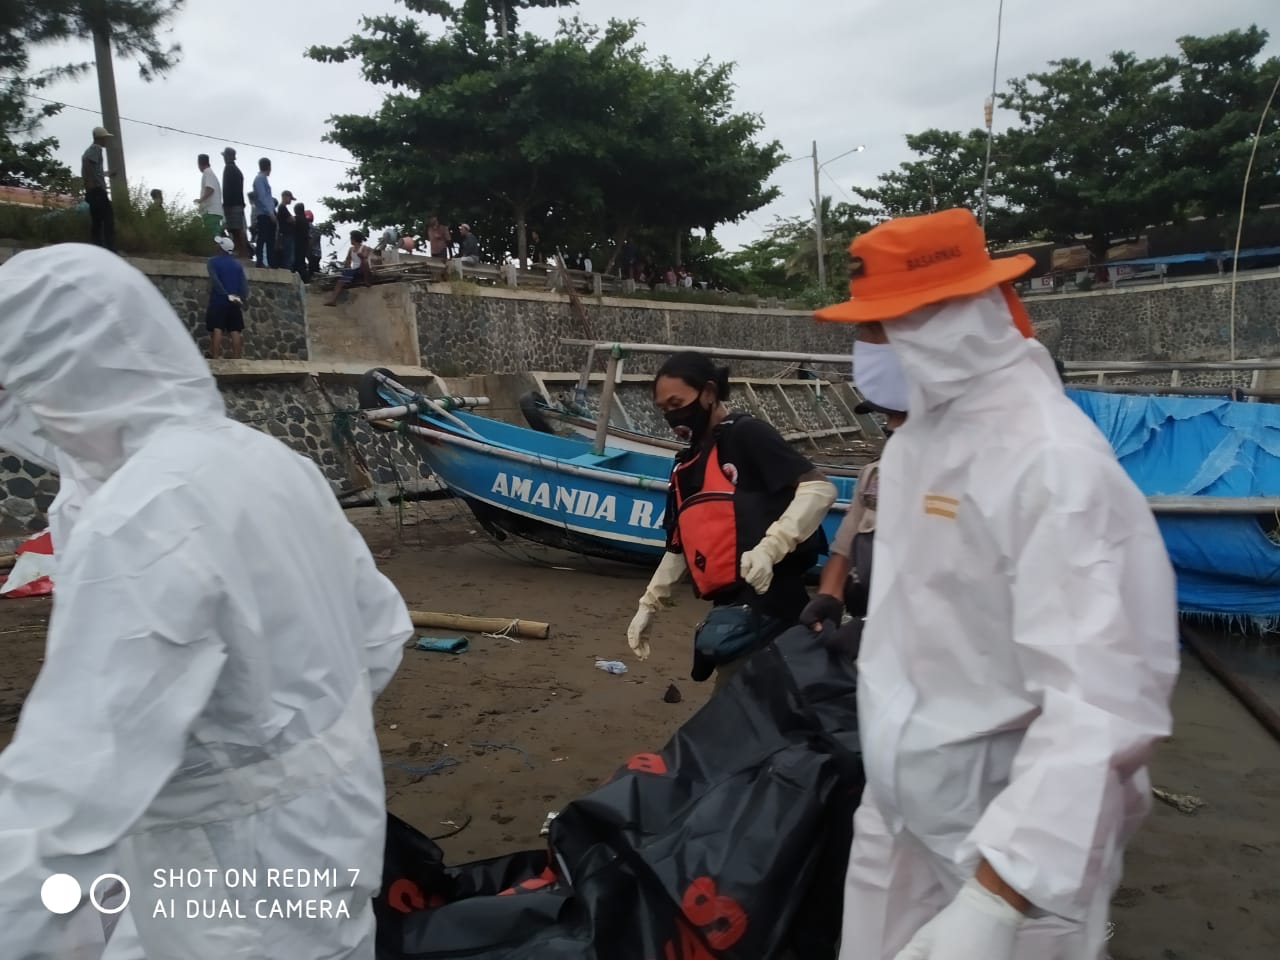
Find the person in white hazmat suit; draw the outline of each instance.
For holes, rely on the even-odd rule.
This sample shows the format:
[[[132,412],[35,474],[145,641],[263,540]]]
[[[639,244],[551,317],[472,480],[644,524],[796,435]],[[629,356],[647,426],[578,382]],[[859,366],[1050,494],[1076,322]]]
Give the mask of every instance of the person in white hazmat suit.
[[[59,567],[44,666],[24,706],[13,742],[0,755],[0,955],[9,960],[64,960],[67,929],[111,883],[94,880],[115,873],[130,885],[127,914],[107,946],[107,956],[162,960],[374,958],[372,898],[379,885],[385,829],[384,784],[371,703],[397,669],[411,626],[402,598],[380,573],[316,466],[262,433],[230,420],[206,364],[169,304],[140,272],[106,251],[83,245],[62,245],[16,255],[0,271],[0,386],[33,415],[42,436],[84,476],[80,511],[52,533]]]
[[[972,213],[953,210],[887,222],[858,237],[850,247],[851,300],[817,312],[820,320],[881,321],[908,383],[908,420],[884,450],[868,615],[859,656],[859,716],[867,786],[856,816],[845,890],[841,960],[1091,960],[1103,957],[1109,900],[1120,881],[1124,846],[1150,807],[1147,766],[1155,744],[1172,729],[1169,702],[1178,668],[1175,584],[1167,553],[1145,499],[1118,464],[1106,439],[1065,394],[1048,352],[1032,338],[1029,320],[1009,283],[1031,265],[1029,256],[992,260]]]
[[[105,920],[92,911],[79,910],[56,936],[57,955],[67,960],[112,960],[143,960],[132,934],[123,930],[114,936],[118,918],[113,916]],[[0,388],[0,448],[52,472],[59,472],[59,452],[43,435],[38,424],[27,408],[15,400],[11,393]],[[80,505],[80,489],[71,477],[61,477],[58,494],[50,505],[47,518],[51,538],[56,546]],[[103,952],[108,926],[113,932],[113,946],[122,951],[129,940],[134,939],[128,951],[107,956]],[[115,904],[109,900],[109,908]]]
[[[59,491],[47,511],[47,518],[50,535],[56,550],[60,537],[64,538],[80,508],[84,483],[87,479],[75,467],[43,434],[33,415],[7,391],[0,387],[0,448],[16,454],[24,459],[59,475]]]

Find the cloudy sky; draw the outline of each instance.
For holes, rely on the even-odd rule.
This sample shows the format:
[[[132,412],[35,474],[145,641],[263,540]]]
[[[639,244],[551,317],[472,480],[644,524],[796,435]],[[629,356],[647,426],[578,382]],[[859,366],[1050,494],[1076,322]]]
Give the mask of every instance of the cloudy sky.
[[[737,63],[738,107],[764,116],[766,137],[779,139],[792,158],[773,177],[783,195],[774,204],[717,233],[730,248],[753,240],[775,216],[805,212],[813,194],[810,142],[817,139],[820,161],[864,144],[866,149],[825,166],[821,188],[838,199],[909,157],[903,135],[933,126],[956,129],[981,126],[983,101],[990,89],[998,0],[646,0],[581,0],[576,13],[589,22],[637,16],[645,23],[640,36],[650,51],[689,66],[705,55]],[[162,188],[167,198],[193,200],[198,192],[197,153],[217,154],[227,143],[238,147],[242,169],[252,170],[259,154],[273,157],[275,192],[288,188],[324,218],[321,200],[343,177],[345,152],[322,140],[330,114],[374,111],[384,92],[362,80],[355,65],[320,65],[303,57],[310,44],[338,44],[355,31],[360,13],[405,12],[394,0],[190,0],[171,31],[184,50],[181,64],[161,81],[146,85],[130,63],[116,62],[121,115],[190,132],[179,133],[125,120],[123,134],[131,183]],[[1078,0],[1057,6],[1040,0],[1005,0],[1000,81],[1043,68],[1051,58],[1101,58],[1116,48],[1148,55],[1174,52],[1177,36],[1206,35],[1256,23],[1275,35],[1269,53],[1280,50],[1280,0]],[[67,109],[45,127],[62,141],[61,157],[75,169],[98,115]],[[97,84],[92,76],[57,86],[47,96],[97,111]],[[41,50],[35,66],[93,57],[88,45]],[[553,32],[559,13],[529,13],[521,26],[542,33]]]

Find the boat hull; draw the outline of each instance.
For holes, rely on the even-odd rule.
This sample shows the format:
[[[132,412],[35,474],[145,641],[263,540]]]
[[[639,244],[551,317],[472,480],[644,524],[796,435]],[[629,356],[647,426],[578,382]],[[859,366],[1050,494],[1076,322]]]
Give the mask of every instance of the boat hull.
[[[576,439],[553,437],[528,429],[462,415],[465,422],[475,421],[490,435],[483,443],[450,426],[432,421],[430,428],[409,434],[424,460],[443,484],[464,501],[487,530],[598,558],[653,566],[665,551],[667,486],[672,460],[670,456],[611,449],[601,456],[591,455],[589,445]],[[823,524],[828,540],[833,538],[853,489],[852,479],[834,478],[843,497]]]
[[[1130,397],[1070,391],[1070,395],[1109,440],[1126,472],[1152,501],[1171,500],[1173,504],[1152,503],[1178,580],[1179,607],[1185,612],[1236,618],[1273,626],[1280,621],[1280,510],[1267,517],[1255,505],[1280,496],[1280,414],[1272,405],[1178,398]],[[665,548],[665,512],[672,457],[667,451],[638,451],[609,447],[598,457],[587,442],[462,413],[445,417],[420,413],[408,430],[428,466],[451,491],[465,500],[487,529],[595,557],[654,565]],[[853,477],[832,477],[839,497],[822,526],[830,543],[853,495]],[[404,398],[383,395],[390,407]]]
[[[495,453],[486,453],[450,445],[444,440],[418,436],[414,440],[425,462],[449,489],[461,497],[486,529],[599,558],[636,563],[655,563],[665,548],[664,516],[666,491],[650,490],[586,476],[571,476],[558,469],[559,462],[549,458],[544,465],[522,463]]]

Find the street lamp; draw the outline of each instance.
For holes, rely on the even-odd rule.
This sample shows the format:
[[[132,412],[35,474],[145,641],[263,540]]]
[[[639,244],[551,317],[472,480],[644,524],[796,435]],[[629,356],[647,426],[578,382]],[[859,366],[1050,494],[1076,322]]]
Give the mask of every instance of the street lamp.
[[[815,139],[812,143],[812,155],[815,194],[814,199],[815,221],[815,233],[818,262],[818,280],[820,288],[825,288],[826,276],[820,187],[819,178],[821,169],[828,164],[851,154],[865,151],[865,145],[859,145],[819,164]]]

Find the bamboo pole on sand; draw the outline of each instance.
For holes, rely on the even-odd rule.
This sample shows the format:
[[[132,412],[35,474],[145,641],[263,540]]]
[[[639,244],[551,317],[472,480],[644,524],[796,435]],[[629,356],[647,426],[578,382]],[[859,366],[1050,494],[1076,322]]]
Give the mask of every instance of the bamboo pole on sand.
[[[410,609],[411,624],[415,627],[459,629],[470,632],[499,633],[506,632],[515,636],[538,639],[547,639],[550,634],[550,625],[543,622],[510,618],[475,617],[449,613],[415,610]]]

